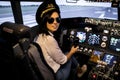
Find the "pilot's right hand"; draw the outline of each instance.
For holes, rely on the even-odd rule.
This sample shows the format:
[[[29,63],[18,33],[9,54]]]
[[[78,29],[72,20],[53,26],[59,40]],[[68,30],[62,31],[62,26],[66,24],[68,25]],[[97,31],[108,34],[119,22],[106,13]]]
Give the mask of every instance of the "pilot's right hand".
[[[79,47],[80,46],[72,46],[70,52],[74,54],[75,53],[78,51]]]

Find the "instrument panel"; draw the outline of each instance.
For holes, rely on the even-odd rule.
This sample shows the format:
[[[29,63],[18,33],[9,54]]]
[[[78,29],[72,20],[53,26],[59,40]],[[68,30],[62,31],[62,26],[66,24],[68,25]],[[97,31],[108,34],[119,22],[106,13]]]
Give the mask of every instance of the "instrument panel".
[[[116,55],[120,55],[120,21],[106,20],[100,19],[86,18],[82,18],[82,22],[78,20],[78,23],[76,18],[75,20],[73,18],[73,22],[70,22],[69,23],[69,24],[71,23],[71,25],[68,25],[66,26],[71,26],[73,24],[73,26],[77,25],[76,26],[78,27],[73,27],[71,29],[67,28],[69,29],[66,28],[65,30],[66,30],[65,36],[66,35],[68,40],[70,41],[68,42],[75,43],[76,43],[80,45],[81,46],[86,47],[84,46],[90,47],[94,49],[94,48],[98,49],[97,48],[103,51],[111,52],[115,54]],[[62,26],[64,26],[63,24]],[[63,40],[62,42],[64,42]],[[75,21],[75,24],[74,22]]]
[[[120,77],[120,21],[111,20],[107,20],[90,18],[80,18],[78,19],[76,18],[72,20],[68,20],[68,24],[66,25],[62,25],[64,28],[62,38],[60,42],[61,42],[61,47],[63,47],[63,49],[67,49],[64,47],[68,47],[70,49],[69,47],[73,45],[79,45],[78,53],[77,58],[81,58],[79,61],[86,58],[85,56],[83,57],[78,57],[82,55],[79,54],[85,55],[87,56],[87,62],[85,62],[86,63],[88,62],[89,65],[95,67],[92,67],[89,73],[89,80],[119,80],[120,79],[119,75]],[[83,64],[84,62],[85,60],[83,60]],[[102,77],[100,78],[98,79],[98,77]],[[72,28],[69,28],[70,27]]]
[[[116,54],[120,55],[119,53],[120,51],[120,37],[118,36],[112,36],[114,35],[111,36],[108,32],[108,30],[106,30],[102,33],[97,33],[90,31],[89,32],[77,29],[71,29],[68,36],[69,36],[70,43],[71,42],[76,42],[77,39],[79,41],[77,43],[80,45],[84,45],[89,47],[93,46],[91,47],[95,48],[93,47],[98,48],[104,50],[104,49],[110,52],[114,52]]]

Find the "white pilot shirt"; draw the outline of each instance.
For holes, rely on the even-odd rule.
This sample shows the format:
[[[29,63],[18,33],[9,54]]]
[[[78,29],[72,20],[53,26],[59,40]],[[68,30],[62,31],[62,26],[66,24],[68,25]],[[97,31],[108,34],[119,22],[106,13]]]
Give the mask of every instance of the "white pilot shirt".
[[[49,32],[51,34],[49,35],[43,34],[39,34],[37,38],[36,43],[38,43],[40,46],[42,50],[43,54],[44,57],[48,65],[52,68],[55,73],[57,72],[60,67],[61,64],[65,64],[67,62],[67,58],[65,54],[64,56],[64,54],[61,50],[60,47],[59,47],[57,42],[53,36],[53,34]]]

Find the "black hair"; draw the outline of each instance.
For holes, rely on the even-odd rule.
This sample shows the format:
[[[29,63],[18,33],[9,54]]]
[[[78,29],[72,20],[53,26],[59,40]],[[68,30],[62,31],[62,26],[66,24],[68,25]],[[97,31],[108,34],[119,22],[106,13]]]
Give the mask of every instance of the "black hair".
[[[60,12],[55,9],[53,10],[52,10],[46,13],[43,17],[41,21],[41,24],[39,24],[39,34],[42,33],[48,35],[49,35],[49,34],[46,23],[47,23],[47,21],[51,16],[53,12],[57,12],[60,18],[61,18]]]

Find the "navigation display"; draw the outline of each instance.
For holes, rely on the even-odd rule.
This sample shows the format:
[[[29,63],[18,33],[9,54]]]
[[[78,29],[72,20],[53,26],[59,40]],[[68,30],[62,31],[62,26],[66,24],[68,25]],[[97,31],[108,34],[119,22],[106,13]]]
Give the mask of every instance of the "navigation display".
[[[103,58],[103,61],[107,63],[107,64],[112,66],[114,62],[115,60],[116,62],[117,57],[113,55],[109,54],[106,53]]]
[[[90,33],[88,36],[88,44],[91,45],[99,45],[100,43],[100,35],[96,34],[94,34]]]
[[[120,52],[120,38],[112,37],[110,39],[110,46],[109,44],[110,49],[116,51],[116,52]]]

